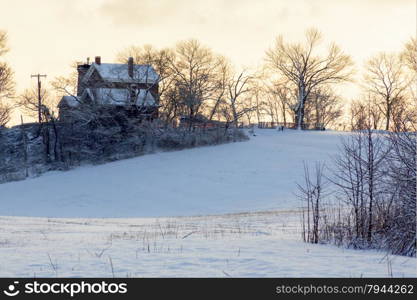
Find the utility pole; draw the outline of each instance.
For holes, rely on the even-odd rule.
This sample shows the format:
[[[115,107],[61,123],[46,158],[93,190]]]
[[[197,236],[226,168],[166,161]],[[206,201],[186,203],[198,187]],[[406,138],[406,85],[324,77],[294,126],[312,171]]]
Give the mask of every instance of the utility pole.
[[[41,123],[41,104],[42,106],[41,99],[41,82],[40,78],[43,77],[47,77],[46,75],[42,75],[38,73],[39,74],[33,75],[31,75],[31,78],[36,77],[37,77],[38,85],[38,122]]]

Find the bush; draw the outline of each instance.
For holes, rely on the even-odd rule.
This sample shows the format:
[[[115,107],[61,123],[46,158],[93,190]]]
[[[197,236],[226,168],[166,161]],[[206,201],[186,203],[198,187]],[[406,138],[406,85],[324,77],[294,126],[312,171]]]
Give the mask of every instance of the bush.
[[[416,133],[376,133],[369,129],[364,131],[355,133],[348,140],[344,140],[340,153],[334,159],[335,168],[329,171],[333,174],[329,177],[333,185],[333,189],[340,204],[322,205],[316,242],[328,242],[354,248],[366,248],[385,249],[394,254],[416,257]]]
[[[129,158],[157,151],[168,151],[201,146],[240,141],[248,139],[241,130],[218,128],[204,129],[198,128],[191,130],[184,128],[163,127],[158,121],[150,122],[131,122],[123,120],[110,126],[97,123],[68,123],[56,122],[55,124],[45,123],[41,126],[34,124],[19,126],[9,129],[1,129],[0,134],[0,183],[15,180],[20,180],[30,176],[36,176],[49,170],[66,170],[82,164],[99,164],[111,161]]]

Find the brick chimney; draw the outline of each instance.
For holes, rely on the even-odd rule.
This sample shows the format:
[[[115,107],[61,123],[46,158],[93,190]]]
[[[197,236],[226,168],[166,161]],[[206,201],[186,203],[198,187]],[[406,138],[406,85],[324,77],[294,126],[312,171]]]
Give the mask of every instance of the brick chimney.
[[[99,65],[101,64],[101,57],[100,56],[96,56],[95,59],[95,63]]]
[[[128,62],[128,74],[132,79],[133,77],[133,63],[134,65],[133,57],[129,57]]]

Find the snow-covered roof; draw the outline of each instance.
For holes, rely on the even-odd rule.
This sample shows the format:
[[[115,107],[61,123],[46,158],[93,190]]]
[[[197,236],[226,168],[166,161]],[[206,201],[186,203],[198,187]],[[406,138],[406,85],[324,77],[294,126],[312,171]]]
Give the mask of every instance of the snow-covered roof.
[[[153,95],[149,91],[142,89],[137,90],[135,97],[133,102],[131,99],[130,91],[128,89],[118,88],[100,88],[94,89],[86,88],[81,96],[82,97],[68,96],[64,96],[59,104],[65,103],[71,107],[77,107],[81,103],[88,97],[93,101],[99,104],[106,105],[125,105],[148,106],[156,106],[157,104]]]
[[[87,81],[96,69],[99,74],[105,81],[112,82],[142,83],[146,83],[150,84],[157,83],[159,79],[159,76],[151,65],[143,65],[133,64],[133,77],[130,77],[128,73],[128,64],[120,64],[102,63],[100,64],[92,63],[89,69],[83,79],[83,81]]]
[[[80,103],[80,99],[76,96],[63,96],[58,106],[59,106],[65,103],[66,104],[71,107],[77,107]]]

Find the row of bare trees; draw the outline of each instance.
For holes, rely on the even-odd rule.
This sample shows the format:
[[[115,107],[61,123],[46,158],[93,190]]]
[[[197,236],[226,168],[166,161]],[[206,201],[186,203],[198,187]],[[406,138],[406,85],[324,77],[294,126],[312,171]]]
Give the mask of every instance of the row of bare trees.
[[[267,66],[270,71],[287,80],[286,85],[290,85],[295,92],[296,100],[292,105],[292,109],[295,114],[295,120],[298,130],[302,128],[305,121],[305,117],[307,106],[316,99],[316,109],[319,104],[316,97],[323,98],[322,89],[326,87],[349,80],[352,73],[352,68],[353,63],[350,57],[344,53],[335,43],[331,44],[325,51],[324,55],[320,54],[320,45],[322,41],[322,37],[319,31],[315,29],[311,29],[306,32],[306,39],[305,43],[287,43],[281,35],[277,38],[274,46],[266,52],[267,58]],[[321,119],[319,114],[315,119]]]
[[[133,57],[136,64],[151,64],[159,75],[160,119],[170,125],[184,115],[190,121],[203,117],[208,120],[217,120],[236,126],[240,123],[250,123],[268,121],[275,123],[297,123],[300,128],[306,123],[320,124],[324,127],[336,121],[342,114],[342,100],[334,91],[331,85],[348,80],[351,69],[351,59],[335,45],[329,46],[327,56],[319,55],[321,36],[317,30],[309,30],[306,35],[307,39],[306,45],[285,43],[282,37],[278,39],[275,47],[268,50],[266,62],[261,71],[239,70],[226,58],[217,54],[196,40],[188,40],[180,42],[173,48],[158,49],[151,46],[131,46],[117,54],[117,62],[127,63],[129,57]],[[58,77],[52,83],[54,90],[60,95],[74,95],[76,91],[77,73],[73,72],[69,77]]]
[[[153,65],[160,77],[159,90],[161,105],[161,118],[170,124],[181,116],[185,116],[192,121],[202,115],[209,120],[222,120],[236,125],[248,111],[254,111],[254,106],[248,104],[247,100],[253,88],[254,75],[245,70],[240,72],[236,71],[230,61],[224,57],[215,53],[210,49],[196,40],[181,41],[172,49],[157,50],[151,46],[138,47],[132,46],[119,53],[117,59],[121,62],[126,62],[129,57],[133,57],[136,63]]]
[[[268,119],[275,123],[279,123],[288,126],[295,123],[298,127],[297,118],[297,113],[298,105],[296,91],[290,87],[287,82],[277,81],[266,85],[264,90],[261,90],[262,96],[262,100],[257,107],[258,112],[257,117],[260,119]],[[342,98],[334,92],[330,86],[326,85],[311,91],[304,105],[304,120],[300,126],[304,128],[307,124],[311,124],[313,128],[318,128],[335,127],[343,114],[343,102]]]
[[[13,72],[7,62],[0,60],[0,127],[4,126],[10,121],[12,109],[12,104],[7,100],[14,96],[14,89]],[[0,30],[0,58],[9,51],[7,44],[7,36],[6,32]]]
[[[352,102],[350,106],[350,126],[352,130],[361,130],[367,128],[366,120],[371,119],[372,129],[383,129],[389,131],[415,131],[417,127],[417,98],[416,91],[417,69],[416,61],[417,53],[417,43],[415,39],[411,39],[405,46],[403,52],[399,53],[380,53],[368,60],[365,66],[365,72],[362,87],[364,92],[362,97]]]
[[[349,109],[346,97],[335,92],[337,85],[353,80],[353,60],[333,43],[326,46],[319,31],[315,29],[306,30],[305,40],[301,42],[291,42],[282,36],[277,37],[274,45],[266,51],[265,62],[260,70],[252,71],[247,69],[239,70],[226,58],[216,53],[196,40],[181,41],[175,47],[159,49],[149,45],[128,47],[117,54],[116,61],[126,63],[129,57],[133,57],[136,64],[151,64],[159,75],[160,118],[169,125],[185,115],[191,121],[202,116],[208,120],[220,120],[235,126],[239,123],[258,123],[267,121],[286,125],[292,123],[298,128],[304,128],[306,124],[312,124],[316,127],[335,127],[344,122],[343,128],[349,128],[353,130],[364,128],[365,114],[368,110],[372,117],[374,129],[398,130],[399,123],[417,124],[413,112],[416,108],[416,88],[412,85],[416,77],[416,40],[412,39],[406,44],[402,53],[398,54],[379,53],[366,62],[364,77],[360,81],[360,86],[364,92],[362,96],[351,102]],[[77,74],[74,63],[74,71],[68,76],[56,77],[51,83],[52,89],[43,91],[43,104],[51,114],[56,113],[56,104],[62,95],[77,95]],[[0,66],[0,99],[7,98],[13,94],[12,70],[3,61]],[[26,114],[32,111],[38,111],[35,91],[25,90],[15,102],[16,106],[23,107]],[[6,124],[9,119],[12,106],[8,105],[2,100],[0,104],[0,125]],[[1,31],[0,36],[0,56],[7,52],[7,35]]]
[[[152,65],[160,76],[159,87],[162,114],[161,118],[169,124],[183,115],[192,120],[203,114],[208,120],[221,120],[236,126],[240,122],[252,123],[267,120],[274,122],[291,123],[298,122],[300,126],[305,122],[327,125],[341,114],[340,100],[326,83],[333,81],[344,81],[346,76],[335,69],[337,64],[346,64],[339,69],[343,69],[350,64],[350,60],[335,46],[330,47],[328,57],[323,59],[313,55],[320,40],[319,31],[312,30],[307,32],[307,45],[284,43],[282,36],[278,39],[275,47],[267,52],[268,61],[265,70],[269,70],[274,76],[265,76],[265,72],[251,72],[247,70],[237,71],[229,60],[215,53],[209,48],[194,40],[180,42],[174,48],[158,49],[151,46],[132,46],[120,52],[117,56],[118,62],[127,62],[128,57],[133,57],[136,63]],[[52,83],[52,91],[42,90],[42,104],[51,114],[56,111],[56,100],[63,95],[76,95],[77,74],[75,70],[68,77],[58,76]],[[25,114],[32,115],[39,110],[36,91],[29,89],[23,92],[14,104],[22,109]],[[12,73],[7,64],[2,63],[0,70],[1,90],[1,97],[10,97],[13,90]],[[1,102],[0,114],[3,126],[9,121],[12,107]],[[6,52],[6,33],[1,33],[1,55]],[[305,60],[303,68],[297,68],[300,60]],[[335,74],[340,74],[340,80],[335,78]],[[320,71],[323,67],[327,71]],[[291,62],[292,66],[287,65]]]

